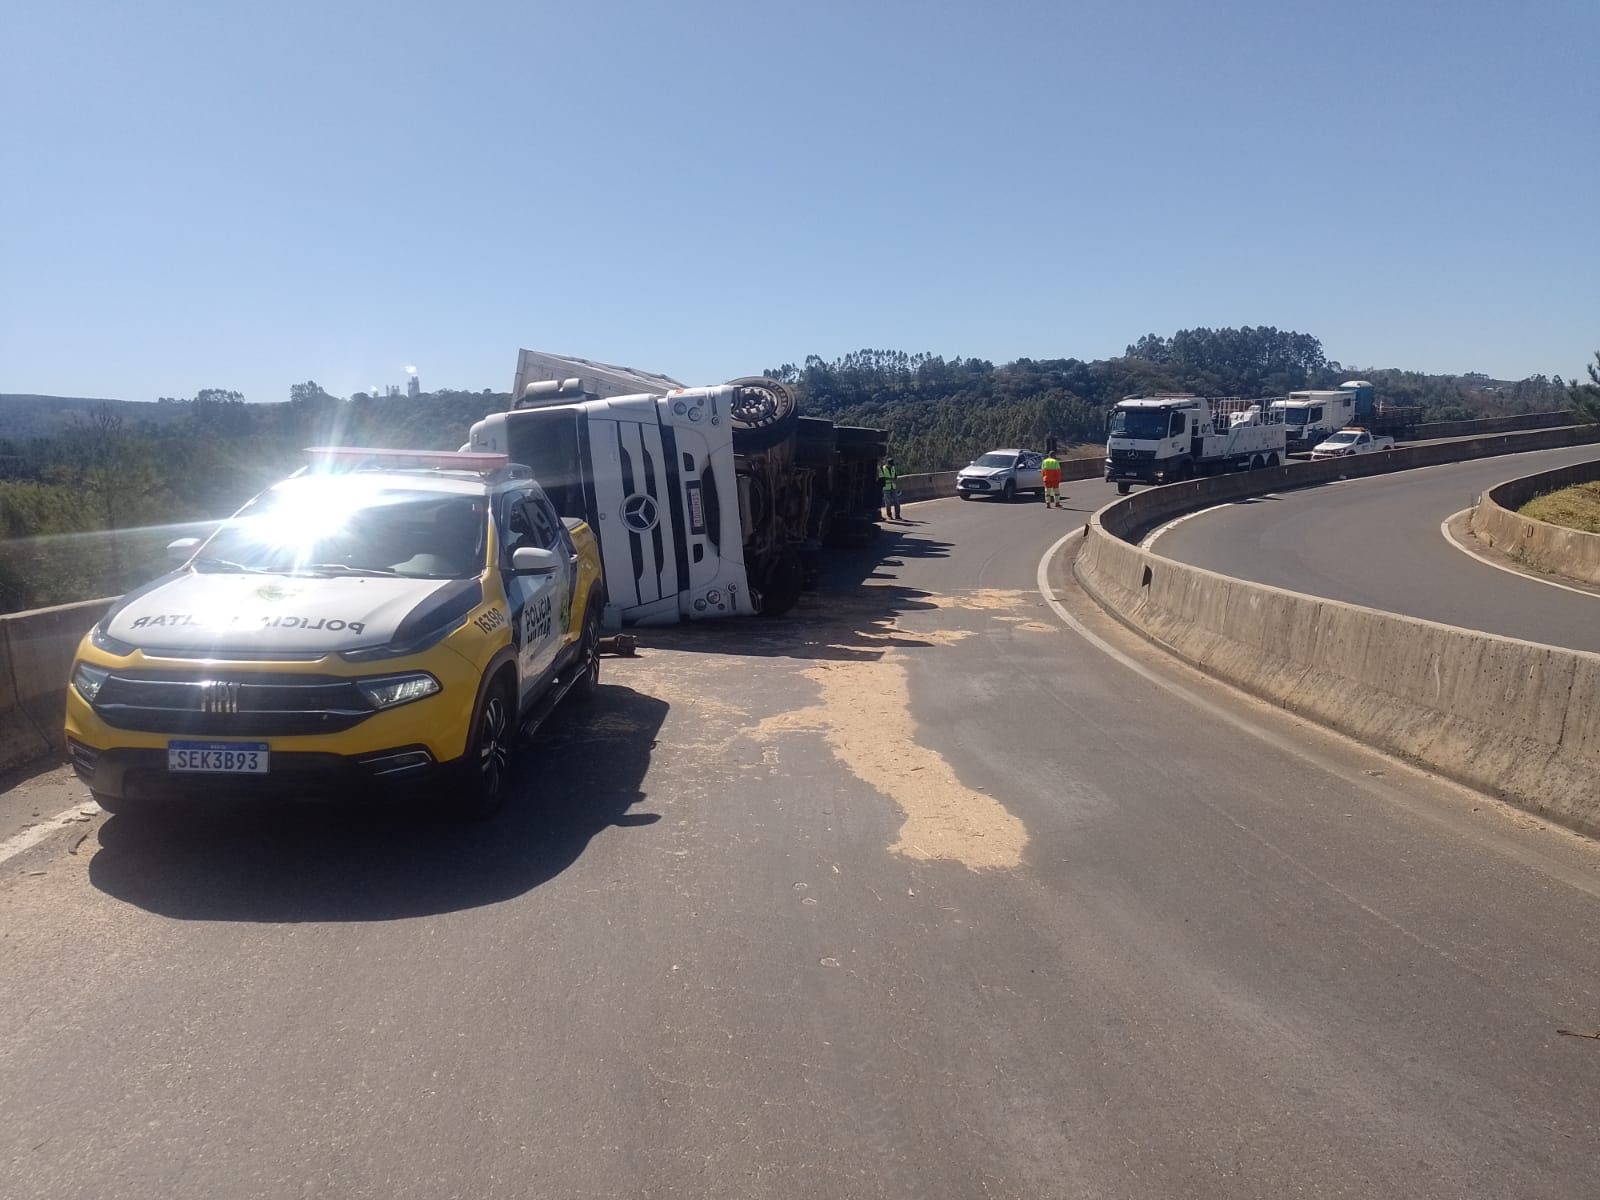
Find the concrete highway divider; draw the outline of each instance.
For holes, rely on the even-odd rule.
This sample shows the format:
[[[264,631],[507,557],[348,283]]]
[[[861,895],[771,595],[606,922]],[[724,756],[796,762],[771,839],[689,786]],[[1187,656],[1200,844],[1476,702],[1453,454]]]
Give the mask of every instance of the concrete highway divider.
[[[1481,436],[1496,433],[1567,426],[1574,423],[1570,409],[1502,417],[1423,423],[1414,428],[1413,436],[1418,440]]]
[[[1510,480],[1486,491],[1472,510],[1471,529],[1475,538],[1532,568],[1593,585],[1600,585],[1600,535],[1521,516],[1517,509],[1538,496],[1576,485],[1600,481],[1600,459]]]
[[[1138,546],[1138,538],[1173,517],[1229,500],[1353,476],[1600,440],[1600,429],[1579,427],[1522,433],[1153,487],[1112,503],[1089,518],[1073,572],[1091,596],[1124,623],[1212,675],[1294,712],[1589,835],[1600,837],[1600,655],[1480,633],[1230,578],[1168,559]]]
[[[74,653],[82,637],[105,613],[113,601],[106,599],[0,616],[0,771],[6,771],[52,753],[64,753],[63,732],[65,693]]]

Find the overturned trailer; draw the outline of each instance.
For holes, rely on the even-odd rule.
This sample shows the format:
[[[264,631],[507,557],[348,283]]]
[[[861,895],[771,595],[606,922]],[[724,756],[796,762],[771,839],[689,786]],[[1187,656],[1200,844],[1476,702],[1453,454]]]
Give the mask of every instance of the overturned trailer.
[[[606,578],[606,624],[611,629],[737,615],[778,615],[790,609],[818,574],[824,545],[865,541],[877,533],[879,464],[886,450],[887,433],[800,416],[792,388],[778,380],[753,376],[712,387],[669,387],[607,397],[581,373],[565,379],[536,378],[542,357],[523,351],[509,409],[473,424],[465,449],[501,452],[529,466],[561,515],[584,519],[598,535]]]

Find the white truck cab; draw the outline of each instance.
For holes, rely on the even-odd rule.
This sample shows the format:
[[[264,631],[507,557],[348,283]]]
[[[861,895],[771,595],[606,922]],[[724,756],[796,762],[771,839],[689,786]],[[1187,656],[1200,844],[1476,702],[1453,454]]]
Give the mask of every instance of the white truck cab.
[[[606,584],[605,622],[607,629],[752,613],[758,609],[747,578],[730,414],[736,389],[730,386],[675,389],[665,393],[598,398],[574,380],[527,383],[510,411],[492,414],[472,426],[465,450],[502,453],[531,467],[561,516],[585,519],[598,537]]]
[[[1256,469],[1279,466],[1285,447],[1283,416],[1261,402],[1234,397],[1212,398],[1169,394],[1149,397],[1129,397],[1118,403],[1113,411],[1105,458],[1107,482],[1117,482],[1119,494],[1126,494],[1132,482],[1161,483],[1219,470]]]

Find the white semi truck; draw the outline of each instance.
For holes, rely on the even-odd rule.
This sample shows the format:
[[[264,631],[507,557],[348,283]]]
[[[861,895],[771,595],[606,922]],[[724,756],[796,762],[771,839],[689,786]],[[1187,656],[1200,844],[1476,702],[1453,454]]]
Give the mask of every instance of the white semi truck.
[[[793,392],[779,381],[754,376],[727,384],[603,398],[586,389],[581,379],[527,381],[523,353],[509,409],[473,424],[464,450],[500,452],[530,467],[561,515],[584,519],[598,536],[604,566],[607,628],[788,611],[813,577],[823,542],[864,540],[876,532],[879,497],[877,471],[888,434],[798,416]]]
[[[1271,401],[1271,408],[1283,414],[1287,437],[1287,452],[1308,452],[1340,430],[1352,426],[1366,428],[1376,435],[1411,436],[1421,416],[1421,407],[1393,405],[1377,401],[1374,385],[1364,379],[1342,383],[1337,389],[1293,391],[1286,397]]]
[[[1115,406],[1106,448],[1105,479],[1116,483],[1119,494],[1127,494],[1133,482],[1162,483],[1208,473],[1279,466],[1286,448],[1284,414],[1264,402],[1234,397],[1208,398],[1184,394],[1126,397]]]

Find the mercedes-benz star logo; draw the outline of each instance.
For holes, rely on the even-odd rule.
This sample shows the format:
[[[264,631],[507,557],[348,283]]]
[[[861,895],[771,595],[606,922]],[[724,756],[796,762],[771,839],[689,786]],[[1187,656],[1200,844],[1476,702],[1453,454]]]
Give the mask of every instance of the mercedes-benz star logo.
[[[622,520],[630,529],[640,533],[648,532],[656,526],[659,518],[657,502],[650,495],[639,493],[630,496],[625,500],[622,511]]]

